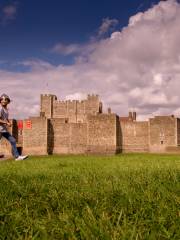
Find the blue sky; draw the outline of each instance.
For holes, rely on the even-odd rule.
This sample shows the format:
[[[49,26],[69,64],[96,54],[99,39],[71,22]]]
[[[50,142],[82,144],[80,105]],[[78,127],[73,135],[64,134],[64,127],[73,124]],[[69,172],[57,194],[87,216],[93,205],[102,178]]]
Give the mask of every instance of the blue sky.
[[[120,29],[128,24],[129,17],[140,11],[144,11],[159,1],[152,0],[126,0],[122,1],[118,0],[56,0],[21,0],[13,1],[1,0],[0,3],[1,18],[0,33],[0,61],[7,61],[7,63],[2,66],[10,68],[9,62],[18,61],[22,61],[26,59],[35,58],[43,59],[54,64],[71,64],[73,60],[72,56],[64,56],[61,54],[56,54],[49,51],[55,45],[60,42],[64,44],[81,43],[89,41],[92,37],[96,37],[99,28],[104,18],[115,19],[119,22],[113,29]],[[14,11],[10,12],[8,16],[2,11],[9,6],[14,7]],[[19,67],[10,66],[15,70],[19,70]]]
[[[12,102],[9,107],[13,118],[25,118],[39,114],[39,97],[41,93],[49,93],[57,95],[58,99],[81,99],[86,98],[87,94],[98,94],[103,102],[104,112],[111,106],[112,111],[122,116],[127,115],[129,110],[135,110],[139,119],[145,119],[158,115],[180,115],[180,96],[179,92],[180,84],[180,33],[179,29],[180,23],[180,2],[176,0],[159,1],[153,0],[75,0],[0,0],[0,82],[1,92],[10,95]]]

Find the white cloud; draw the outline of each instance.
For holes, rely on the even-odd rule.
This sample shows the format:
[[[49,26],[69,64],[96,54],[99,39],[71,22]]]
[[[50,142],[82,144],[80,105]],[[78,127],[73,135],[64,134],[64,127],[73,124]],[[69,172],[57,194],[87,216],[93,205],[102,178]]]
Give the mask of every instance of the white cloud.
[[[162,75],[157,73],[157,74],[154,75],[154,84],[157,85],[161,86],[163,82],[163,80]]]
[[[22,63],[32,68],[29,72],[19,73],[4,71],[0,71],[0,76],[1,92],[5,92],[11,96],[13,100],[11,108],[12,110],[12,116],[19,117],[29,116],[38,112],[39,97],[40,93],[54,93],[61,99],[68,97],[79,97],[86,93],[92,93],[99,94],[103,102],[105,107],[110,106],[113,112],[123,115],[127,114],[129,108],[136,109],[141,118],[145,118],[157,114],[170,114],[175,113],[180,115],[180,96],[179,92],[180,86],[180,50],[179,46],[180,38],[180,4],[174,0],[162,1],[144,13],[140,13],[130,18],[129,25],[121,31],[116,31],[108,38],[97,41],[91,51],[88,50],[89,45],[88,43],[83,46],[87,58],[84,58],[83,52],[78,50],[78,57],[75,63],[70,66],[58,65],[60,66],[54,66],[46,62],[33,60]],[[78,44],[77,49],[83,47]]]
[[[68,100],[83,100],[87,98],[87,94],[85,93],[80,92],[76,92],[76,93],[68,95],[66,95],[65,99]]]

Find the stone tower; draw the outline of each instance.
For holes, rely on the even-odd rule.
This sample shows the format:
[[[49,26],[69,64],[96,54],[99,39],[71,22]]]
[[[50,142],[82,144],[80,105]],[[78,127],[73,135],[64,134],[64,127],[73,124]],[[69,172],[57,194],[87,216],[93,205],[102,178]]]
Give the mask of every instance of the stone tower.
[[[41,94],[40,99],[40,116],[43,116],[47,118],[52,118],[53,116],[53,101],[57,99],[58,98],[54,95],[48,94]]]

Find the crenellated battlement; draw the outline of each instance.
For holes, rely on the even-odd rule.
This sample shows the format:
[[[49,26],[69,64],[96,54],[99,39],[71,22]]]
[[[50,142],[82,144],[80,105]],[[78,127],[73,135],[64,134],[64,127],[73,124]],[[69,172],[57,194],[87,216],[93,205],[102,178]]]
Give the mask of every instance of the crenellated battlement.
[[[68,102],[64,100],[55,100],[54,103],[59,104],[66,104]]]
[[[99,95],[95,94],[88,94],[87,97],[88,100],[93,99],[99,99]]]
[[[57,100],[57,96],[52,94],[41,94],[41,97],[55,97]]]
[[[102,113],[101,104],[99,100],[99,95],[95,94],[88,94],[86,99],[80,100],[70,100],[72,99],[66,100],[61,100],[57,99],[57,96],[52,94],[41,94],[41,111],[40,115],[44,115],[48,118],[70,118],[70,122],[75,122],[79,121],[84,122],[86,118],[85,116],[89,114],[93,114]]]

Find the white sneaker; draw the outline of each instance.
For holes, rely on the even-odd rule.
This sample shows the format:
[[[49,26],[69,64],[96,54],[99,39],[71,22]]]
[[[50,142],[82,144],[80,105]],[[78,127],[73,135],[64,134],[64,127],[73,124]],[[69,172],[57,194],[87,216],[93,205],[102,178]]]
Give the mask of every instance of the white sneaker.
[[[26,156],[20,156],[15,159],[15,161],[18,161],[23,160],[29,157],[27,156],[29,155],[24,155]]]

